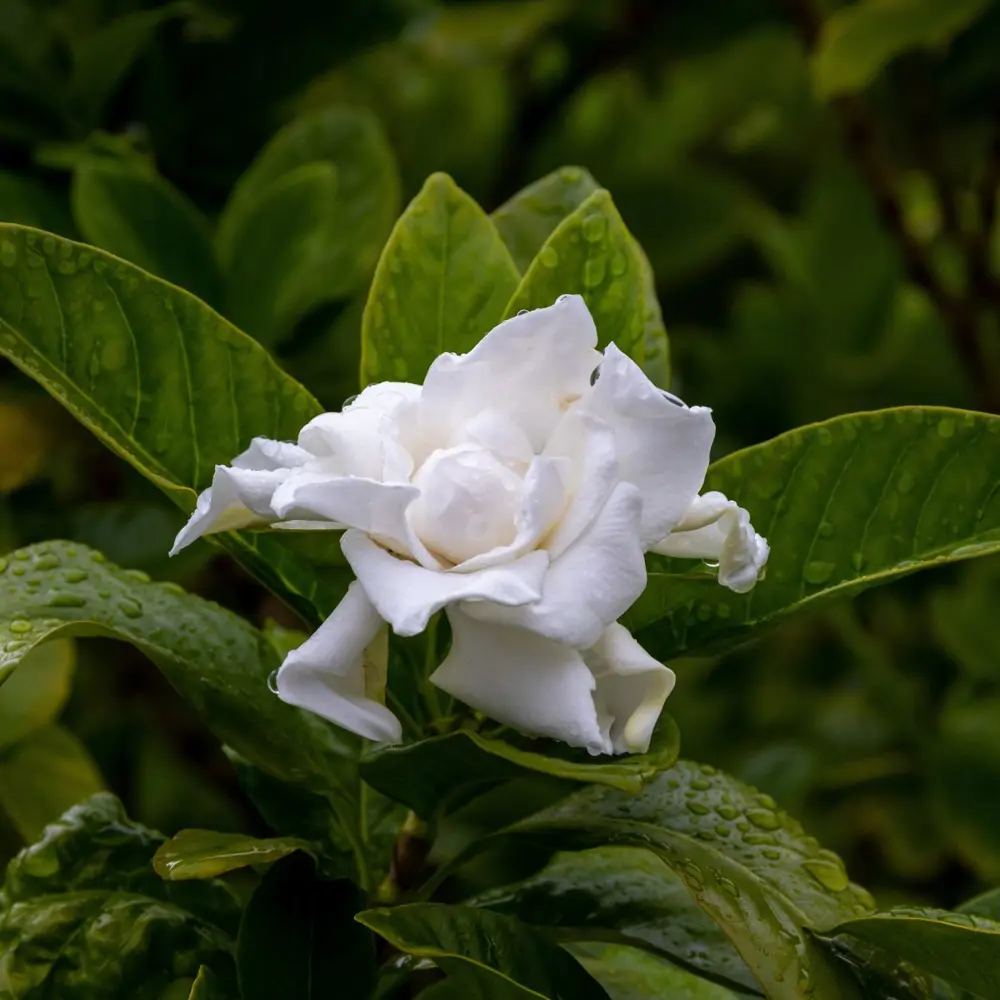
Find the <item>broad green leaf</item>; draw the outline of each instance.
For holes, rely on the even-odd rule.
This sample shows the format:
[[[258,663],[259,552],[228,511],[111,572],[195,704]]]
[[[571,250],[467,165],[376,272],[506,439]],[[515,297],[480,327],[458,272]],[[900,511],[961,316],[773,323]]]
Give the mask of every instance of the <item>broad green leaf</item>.
[[[322,408],[305,389],[281,371],[262,348],[191,295],[102,252],[23,227],[0,224],[0,351],[38,382],[108,446],[163,489],[187,512],[194,508],[195,493],[210,485],[215,464],[227,464],[258,435],[289,441]],[[332,609],[346,588],[345,573],[316,568],[316,552],[326,552],[322,542],[244,533],[220,536],[223,543],[260,578],[314,624]]]
[[[401,951],[431,960],[461,987],[463,996],[475,1000],[607,1000],[607,993],[573,958],[538,932],[514,919],[474,908],[439,904],[409,904],[386,909],[365,910],[356,918]]]
[[[291,837],[259,839],[240,834],[196,829],[187,829],[179,832],[158,849],[153,860],[154,868],[162,878],[173,881],[210,878],[249,866],[270,865],[297,851],[311,853],[315,850],[309,842]]]
[[[989,0],[860,0],[834,12],[824,23],[813,62],[813,78],[819,97],[826,98],[862,90],[870,84],[887,63],[902,53],[917,48],[942,47],[973,22],[989,5]]]
[[[316,877],[312,861],[301,854],[279,861],[265,875],[245,911],[238,938],[237,965],[242,1000],[329,1000],[334,997],[346,1000],[369,1000],[377,975],[373,937],[353,919],[363,905],[361,892],[346,878],[326,883]]]
[[[591,195],[555,228],[531,264],[507,307],[505,316],[512,316],[522,309],[534,309],[550,305],[562,294],[578,293],[583,296],[596,323],[600,348],[613,341],[622,351],[642,362],[646,307],[644,283],[647,273],[641,254],[618,213],[608,192],[602,189]]]
[[[102,776],[81,741],[68,730],[56,725],[50,725],[33,733],[0,753],[0,808],[27,843],[41,835],[46,825],[55,820],[68,809],[104,789]]]
[[[648,1000],[655,997],[669,998],[669,1000],[735,1000],[736,995],[726,988],[701,979],[654,956],[637,949],[613,944],[573,945],[570,950],[593,976],[604,986],[612,1000]]]
[[[651,950],[708,979],[731,985],[740,992],[758,992],[757,983],[718,925],[696,906],[684,882],[649,851],[633,848],[607,847],[557,854],[543,870],[521,881],[482,893],[467,902],[516,917],[528,923],[558,929],[560,940],[610,940]]]
[[[62,1000],[152,1000],[161,996],[177,979],[194,979],[203,963],[224,977],[231,977],[232,927],[237,905],[221,884],[208,882],[173,887],[157,878],[150,863],[159,835],[129,821],[113,796],[102,794],[75,808],[45,830],[42,840],[24,850],[9,864],[0,899],[0,992],[17,1000],[40,1000],[57,996]]]
[[[230,1000],[232,994],[224,990],[218,979],[207,966],[202,966],[195,981],[191,987],[187,1000]]]
[[[363,779],[384,794],[407,805],[420,815],[428,818],[499,782],[535,773],[575,782],[604,784],[634,793],[677,759],[680,741],[676,725],[669,716],[663,715],[655,730],[648,753],[608,758],[596,758],[551,742],[532,741],[525,744],[529,749],[464,730],[402,746],[386,745],[372,749],[363,756],[360,768]]]
[[[493,213],[491,217],[511,255],[515,265],[522,274],[526,272],[554,230],[601,187],[585,169],[570,166],[559,169],[524,188]],[[641,267],[645,307],[643,348],[639,356],[648,377],[663,388],[669,386],[669,346],[656,291],[653,270],[644,252],[635,244]]]
[[[810,936],[809,927],[827,927],[871,910],[870,895],[851,883],[840,859],[805,835],[800,825],[776,808],[774,800],[705,765],[680,762],[634,795],[595,785],[575,793],[500,833],[538,838],[548,835],[561,850],[608,846],[639,847],[651,851],[684,882],[695,903],[719,925],[771,1000],[800,1000],[805,986],[810,984],[818,997],[856,998],[856,987],[841,964]],[[427,889],[432,889],[465,860],[488,845],[489,839],[479,842],[437,874]]]
[[[363,384],[386,380],[422,382],[430,363],[443,352],[467,353],[504,316],[504,309],[518,285],[518,273],[496,229],[483,210],[446,175],[432,174],[397,222],[379,261],[363,317],[361,379]]]
[[[69,696],[75,664],[75,648],[71,639],[46,644],[26,657],[25,671],[17,673],[0,688],[0,752],[40,729],[55,721]]]
[[[900,907],[842,923],[830,930],[829,934],[849,934],[878,946],[951,983],[985,1000],[1000,1000],[1000,924],[987,918],[941,910]]]
[[[344,299],[367,282],[399,210],[400,184],[394,157],[377,119],[365,110],[340,107],[304,114],[277,133],[238,182],[220,220],[217,242],[221,258],[229,274],[229,310],[234,320],[266,343],[276,343],[305,314],[322,303]]]
[[[144,573],[120,569],[107,562],[100,553],[64,541],[23,548],[1,561],[0,584],[6,591],[0,626],[5,641],[0,654],[0,684],[30,651],[46,641],[73,635],[110,637],[130,642],[147,655],[190,702],[216,734],[252,762],[286,781],[303,783],[323,792],[352,795],[354,741],[317,717],[286,705],[268,690],[267,678],[280,662],[269,642],[245,620],[172,584],[153,584]]]
[[[966,901],[956,908],[957,912],[985,918],[1000,922],[1000,888],[993,888]]]
[[[220,279],[214,257],[208,222],[194,204],[145,163],[94,155],[85,157],[75,167],[71,195],[72,211],[77,226],[86,241],[188,290],[211,304],[219,301]]]
[[[727,456],[710,467],[703,490],[720,490],[749,511],[755,528],[768,539],[772,550],[765,577],[748,595],[736,596],[719,586],[711,573],[681,561],[651,558],[648,588],[624,618],[634,631],[660,621],[661,625],[642,634],[653,655],[665,660],[682,652],[740,639],[755,627],[834,598],[844,597],[919,569],[1000,551],[1000,493],[994,488],[1000,476],[1000,417],[942,408],[903,408],[844,416],[795,430],[765,443]]]

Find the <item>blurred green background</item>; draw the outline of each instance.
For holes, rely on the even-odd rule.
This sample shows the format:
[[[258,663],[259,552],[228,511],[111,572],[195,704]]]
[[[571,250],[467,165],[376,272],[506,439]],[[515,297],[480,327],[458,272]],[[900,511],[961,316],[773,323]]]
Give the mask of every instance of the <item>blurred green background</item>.
[[[135,0],[0,0],[0,217],[99,245],[196,292],[258,338],[331,409],[357,391],[360,312],[379,250],[397,214],[431,171],[444,170],[491,211],[529,182],[565,164],[585,167],[608,189],[652,262],[673,353],[673,389],[690,402],[713,406],[719,429],[716,456],[832,414],[903,404],[944,404],[996,411],[1000,397],[1000,227],[995,223],[1000,154],[1000,3],[982,0],[520,0],[439,4],[428,0],[245,0],[144,4]],[[680,661],[672,709],[682,728],[684,755],[722,766],[772,794],[887,904],[907,898],[949,906],[1000,878],[1000,562],[985,560],[921,575],[773,630],[756,644],[716,660]],[[97,640],[43,648],[46,685],[24,670],[0,691],[0,862],[80,793],[105,784],[121,796],[134,818],[171,833],[184,825],[255,830],[259,824],[221,750],[151,665],[132,649]],[[295,626],[295,618],[218,551],[202,542],[170,562],[165,555],[182,518],[172,505],[10,366],[0,361],[0,554],[43,538],[72,538],[101,549],[114,561],[184,585],[255,620]],[[296,145],[317,121],[330,139],[329,163],[296,157]]]

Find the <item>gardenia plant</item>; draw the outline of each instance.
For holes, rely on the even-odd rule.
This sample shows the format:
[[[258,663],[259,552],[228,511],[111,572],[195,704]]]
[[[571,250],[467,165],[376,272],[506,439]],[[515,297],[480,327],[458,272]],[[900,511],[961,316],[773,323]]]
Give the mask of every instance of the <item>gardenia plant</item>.
[[[32,747],[1,745],[3,792],[28,796],[22,817],[52,820],[9,865],[0,895],[0,996],[5,1000],[144,998],[166,1000],[357,1000],[468,997],[604,1000],[763,995],[773,1000],[1000,999],[1000,902],[988,895],[955,913],[876,908],[875,900],[769,796],[708,765],[679,759],[679,729],[663,706],[675,682],[671,664],[755,637],[765,625],[923,567],[1000,552],[1000,417],[913,406],[837,417],[709,462],[715,429],[710,411],[673,397],[668,345],[648,263],[606,192],[586,172],[568,167],[540,180],[489,216],[445,175],[433,175],[388,233],[398,187],[390,152],[373,124],[325,110],[290,124],[248,171],[219,221],[219,264],[229,300],[271,337],[308,306],[330,262],[379,258],[363,306],[360,395],[331,414],[258,343],[191,294],[102,251],[18,225],[0,223],[0,351],[165,493],[189,516],[174,551],[208,535],[299,616],[303,629],[255,624],[172,583],[156,583],[78,542],[41,542],[0,557],[0,679],[33,677],[34,652],[50,639],[96,635],[131,642],[155,663],[220,743],[266,837],[197,829],[166,838],[130,820],[56,724]],[[329,180],[330,141],[347,134],[368,138],[343,147],[352,184],[372,187],[321,230],[335,245],[320,253],[312,230],[272,249],[270,260],[297,263],[248,289],[231,252],[247,250],[313,169]],[[65,680],[56,693],[16,690],[10,704],[62,705]],[[325,337],[344,338],[349,309]]]
[[[768,557],[768,543],[752,529],[748,513],[716,491],[700,496],[715,430],[709,408],[688,406],[656,386],[612,342],[599,354],[595,323],[580,295],[564,295],[551,307],[522,312],[497,326],[468,354],[444,353],[434,360],[422,385],[391,382],[372,384],[339,413],[323,413],[304,426],[295,444],[259,438],[229,466],[220,466],[174,546],[174,553],[207,533],[264,525],[293,529],[346,529],[341,547],[357,579],[340,605],[308,641],[288,655],[277,675],[278,696],[374,741],[398,741],[402,726],[381,700],[386,678],[366,667],[365,651],[387,622],[400,637],[421,633],[437,610],[446,609],[452,632],[451,651],[429,679],[441,689],[487,715],[527,734],[551,737],[595,754],[644,752],[675,678],[672,670],[651,658],[617,620],[646,588],[645,552],[713,560],[721,584],[741,594],[752,589]]]

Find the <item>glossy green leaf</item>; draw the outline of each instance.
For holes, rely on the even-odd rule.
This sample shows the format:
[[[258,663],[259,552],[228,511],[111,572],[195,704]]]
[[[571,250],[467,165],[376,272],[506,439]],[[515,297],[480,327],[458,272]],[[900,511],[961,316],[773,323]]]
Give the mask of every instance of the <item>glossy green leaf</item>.
[[[276,134],[239,181],[219,223],[218,248],[229,278],[228,309],[233,320],[265,343],[272,344],[290,332],[295,323],[318,305],[346,298],[367,282],[399,210],[400,185],[394,158],[377,120],[365,110],[338,108],[304,114]]]
[[[651,558],[648,588],[624,618],[633,631],[660,622],[641,637],[654,656],[664,660],[682,652],[740,639],[757,626],[924,568],[1000,551],[1000,493],[994,488],[1000,476],[1000,418],[945,408],[902,408],[841,417],[795,430],[757,446],[730,455],[711,466],[703,490],[720,490],[749,511],[755,528],[768,539],[772,550],[765,577],[750,593],[738,597],[718,585],[711,573],[685,561]]]
[[[16,674],[0,688],[0,752],[54,721],[61,711],[69,695],[75,664],[75,648],[71,639],[47,644],[28,655],[25,671]]]
[[[144,163],[93,155],[83,158],[75,167],[71,195],[72,212],[77,226],[86,241],[188,290],[208,302],[215,303],[219,299],[220,279],[215,261],[208,222],[194,204],[172,185]]]
[[[462,988],[462,995],[474,1000],[607,1000],[607,993],[573,958],[538,932],[512,918],[468,907],[437,904],[410,904],[387,909],[365,910],[356,918],[401,951],[431,960]]]
[[[309,842],[292,837],[258,839],[241,834],[186,828],[158,848],[153,860],[154,868],[161,877],[173,881],[210,878],[249,866],[263,866],[272,864],[297,851],[312,853],[313,847]]]
[[[817,92],[824,98],[862,90],[870,84],[886,64],[900,54],[913,49],[943,46],[975,20],[989,6],[990,0],[949,0],[943,3],[938,0],[859,0],[836,11],[825,21],[813,62],[813,75]]]
[[[758,992],[757,983],[718,925],[696,906],[684,882],[651,852],[629,847],[607,847],[557,854],[544,869],[520,882],[484,892],[467,902],[516,917],[528,923],[557,929],[561,940],[609,939],[651,950],[705,978],[730,985],[741,992]]]
[[[518,285],[518,273],[494,225],[479,206],[446,175],[432,174],[397,222],[379,260],[362,321],[362,384],[386,380],[422,382],[432,360],[445,351],[460,353],[468,351],[503,318],[504,309]]]
[[[178,979],[193,979],[205,963],[224,977],[231,974],[232,929],[237,905],[222,884],[207,882],[174,887],[160,880],[153,871],[150,858],[161,836],[128,820],[116,799],[103,793],[66,813],[59,821],[47,827],[41,840],[22,851],[9,865],[0,898],[0,992],[17,1000],[40,1000],[57,995],[61,1000],[142,1000],[158,998]]]
[[[590,196],[552,232],[530,266],[507,307],[506,316],[512,316],[522,309],[534,309],[550,305],[562,294],[578,293],[583,296],[596,323],[600,348],[613,341],[622,351],[642,361],[646,307],[644,283],[646,273],[641,255],[607,191],[599,190]]]
[[[987,918],[941,910],[900,907],[842,923],[831,930],[831,934],[849,934],[878,946],[951,983],[985,1000],[998,1000],[1000,996],[1000,924]]]
[[[775,807],[774,800],[705,765],[680,762],[634,796],[602,786],[590,786],[508,828],[505,835],[549,836],[561,850],[606,846],[641,847],[654,853],[683,880],[695,903],[719,925],[771,1000],[801,1000],[803,986],[811,984],[817,997],[854,998],[858,992],[846,969],[809,935],[809,927],[825,927],[871,910],[871,896],[851,883],[840,859],[805,835],[800,825]],[[466,859],[460,857],[437,875],[430,889]],[[465,851],[466,858],[484,849],[489,838]]]
[[[371,749],[362,758],[360,768],[363,779],[384,794],[405,804],[425,818],[447,810],[497,782],[536,773],[575,782],[604,784],[634,793],[677,759],[680,742],[677,726],[668,715],[663,715],[654,733],[650,748],[645,754],[597,758],[552,742],[530,741],[524,747],[464,730],[402,746],[385,745]]]
[[[520,191],[492,214],[492,218],[519,271],[525,273],[555,229],[593,194],[600,190],[600,184],[585,170],[578,167],[564,167],[542,178]],[[659,386],[668,387],[670,378],[668,341],[656,292],[653,270],[644,252],[635,244],[641,270],[645,305],[643,347],[637,354],[647,375]]]
[[[957,908],[957,912],[990,919],[1000,923],[1000,888],[995,888],[982,893],[963,903]]]
[[[238,939],[237,966],[242,1000],[330,1000],[333,996],[347,1000],[368,1000],[375,986],[376,970],[374,942],[371,933],[353,920],[363,904],[359,889],[346,878],[326,883],[316,877],[312,860],[301,854],[279,861],[265,875],[245,911]]]
[[[284,440],[294,439],[302,426],[322,409],[307,391],[281,371],[262,348],[191,295],[102,252],[23,227],[0,224],[0,351],[38,382],[108,446],[163,489],[187,512],[194,508],[195,492],[210,486],[215,464],[226,464],[258,435]],[[319,565],[316,554],[327,552],[321,541],[244,533],[220,536],[220,540],[264,582],[315,624],[336,605],[350,577]]]
[[[280,661],[263,635],[243,619],[172,584],[153,584],[144,573],[116,568],[99,553],[71,543],[53,542],[18,550],[2,562],[0,584],[6,591],[0,622],[3,645],[0,654],[0,684],[30,651],[45,641],[72,635],[111,637],[132,643],[152,659],[219,737],[256,764],[281,778],[334,794],[352,795],[354,740],[315,716],[282,703],[268,688],[267,679]]]
[[[612,1000],[648,1000],[655,997],[669,998],[669,1000],[735,1000],[736,994],[723,987],[699,978],[655,956],[637,949],[613,944],[575,945],[570,949],[593,976],[604,986]]]

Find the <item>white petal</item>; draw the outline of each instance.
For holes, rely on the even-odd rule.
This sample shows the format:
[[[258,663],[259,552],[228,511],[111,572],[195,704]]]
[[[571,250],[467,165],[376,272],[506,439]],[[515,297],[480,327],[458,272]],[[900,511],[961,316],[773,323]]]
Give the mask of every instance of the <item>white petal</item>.
[[[595,679],[578,651],[521,629],[475,621],[452,606],[447,611],[452,630],[452,645],[448,655],[430,679],[436,686],[494,719],[530,735],[550,737],[598,753],[610,753],[612,748],[607,732],[602,732],[594,702]]]
[[[273,506],[276,514],[282,521],[329,521],[341,527],[356,528],[384,539],[399,551],[412,555],[412,539],[406,519],[406,509],[419,495],[419,490],[412,485],[395,483],[389,484],[369,479],[309,472],[304,470],[291,475],[274,493]]]
[[[549,567],[543,582],[541,599],[537,602],[514,607],[501,607],[488,603],[462,605],[462,610],[476,619],[516,626],[571,646],[586,648],[597,642],[606,628],[620,617],[642,592],[646,583],[645,561],[637,533],[643,505],[638,490],[632,484],[622,483],[617,486],[592,527]]]
[[[715,561],[719,564],[718,581],[737,593],[746,593],[755,585],[768,559],[769,549],[768,542],[753,529],[748,512],[719,492],[713,491],[696,498],[684,518],[674,531],[652,547],[652,551],[679,558],[697,558]]]
[[[311,453],[295,444],[289,442],[277,441],[263,437],[254,437],[249,448],[231,461],[231,467],[263,471],[299,467],[314,458]]]
[[[216,466],[212,487],[202,492],[198,498],[196,508],[188,521],[178,534],[169,555],[175,554],[203,535],[268,524],[277,519],[271,503],[275,491],[292,472],[285,468],[266,471],[221,466]]]
[[[599,714],[610,718],[610,736],[614,753],[641,753],[647,751],[654,728],[665,703],[675,684],[675,673],[651,657],[622,625],[616,623],[609,626],[595,646],[583,653],[584,657],[595,676],[597,685],[595,698]]]
[[[323,461],[323,468],[330,473],[371,479],[404,481],[408,479],[413,467],[410,457],[398,442],[393,421],[377,408],[361,407],[338,413],[325,413],[316,417],[304,426],[299,434],[298,445]]]
[[[605,351],[598,379],[580,406],[609,422],[614,431],[621,479],[635,484],[643,495],[642,539],[647,548],[664,537],[682,518],[703,483],[715,430],[709,408],[680,406],[649,381],[638,366],[612,344]]]
[[[407,560],[396,557],[359,531],[350,530],[342,537],[341,546],[348,561],[373,604],[399,635],[414,635],[424,630],[430,617],[441,608],[458,601],[481,600],[504,605],[518,605],[538,600],[548,560],[545,552],[535,551],[509,563],[469,573],[445,572],[427,569]]]
[[[475,444],[487,449],[513,468],[522,471],[529,465],[534,457],[533,447],[524,432],[511,416],[492,408],[485,408],[463,424],[459,424],[453,429],[449,444],[455,446],[465,443]]]
[[[563,410],[590,388],[590,377],[602,358],[596,350],[597,330],[581,296],[563,296],[552,306],[520,314],[496,326],[467,355],[443,354],[433,362],[426,377],[421,398],[421,414],[429,433],[447,441],[451,435],[445,431],[462,425],[484,409],[491,408],[512,418],[523,430],[536,453],[540,452]]]
[[[380,701],[370,696],[379,685],[378,679],[366,678],[365,651],[377,638],[384,623],[356,581],[350,587],[340,604],[313,635],[302,645],[288,654],[277,674],[277,693],[282,700],[319,715],[343,728],[369,739],[381,742],[398,742],[402,735],[400,722]]]

